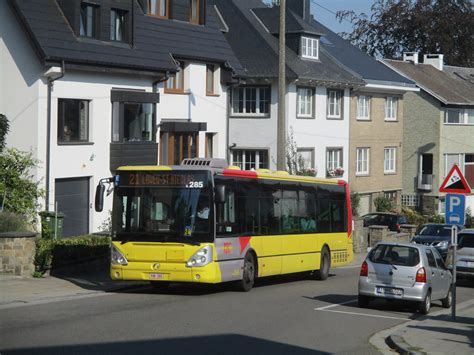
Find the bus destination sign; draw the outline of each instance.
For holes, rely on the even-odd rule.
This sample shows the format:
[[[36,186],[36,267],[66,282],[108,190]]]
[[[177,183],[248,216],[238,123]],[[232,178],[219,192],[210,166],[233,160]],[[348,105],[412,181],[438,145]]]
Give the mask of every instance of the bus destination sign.
[[[125,186],[138,187],[142,186],[153,187],[172,187],[195,188],[201,188],[207,185],[207,174],[203,173],[189,172],[182,171],[178,172],[168,171],[120,171],[119,186]]]

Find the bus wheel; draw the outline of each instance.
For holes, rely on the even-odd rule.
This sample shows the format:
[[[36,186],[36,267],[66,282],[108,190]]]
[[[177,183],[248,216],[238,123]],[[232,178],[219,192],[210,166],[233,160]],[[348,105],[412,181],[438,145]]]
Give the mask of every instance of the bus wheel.
[[[325,247],[324,247],[321,253],[321,257],[320,266],[319,270],[315,270],[315,275],[316,279],[321,280],[325,280],[328,278],[330,266],[330,262],[331,262],[329,250]]]
[[[243,278],[238,283],[238,288],[242,291],[247,292],[251,290],[254,284],[255,280],[256,269],[254,257],[251,253],[247,253],[244,260],[243,273]]]

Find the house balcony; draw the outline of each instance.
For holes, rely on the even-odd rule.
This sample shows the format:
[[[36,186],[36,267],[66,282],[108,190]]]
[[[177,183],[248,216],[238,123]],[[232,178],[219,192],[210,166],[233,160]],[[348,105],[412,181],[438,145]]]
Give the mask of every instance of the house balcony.
[[[418,175],[418,189],[420,190],[427,191],[431,191],[433,187],[433,174],[422,174]]]
[[[110,172],[115,173],[116,169],[121,166],[152,165],[158,165],[158,143],[146,141],[141,142],[124,142],[110,143]]]

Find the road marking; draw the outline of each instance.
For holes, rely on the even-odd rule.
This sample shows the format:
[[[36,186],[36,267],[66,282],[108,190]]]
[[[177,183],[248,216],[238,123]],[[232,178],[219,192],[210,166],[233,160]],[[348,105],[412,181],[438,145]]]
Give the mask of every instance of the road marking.
[[[386,316],[370,314],[353,312],[343,311],[331,310],[323,309],[322,311],[332,312],[337,313],[347,314],[354,315],[371,317],[380,318],[392,319],[408,321],[413,320],[409,318],[394,317],[390,316]],[[321,309],[317,309],[315,310],[319,310]]]
[[[351,303],[355,303],[359,301],[356,299],[354,300],[352,300],[336,304],[332,304],[327,306],[316,308],[314,309],[319,311],[323,310],[326,310],[330,308],[336,307],[342,305],[348,304]]]

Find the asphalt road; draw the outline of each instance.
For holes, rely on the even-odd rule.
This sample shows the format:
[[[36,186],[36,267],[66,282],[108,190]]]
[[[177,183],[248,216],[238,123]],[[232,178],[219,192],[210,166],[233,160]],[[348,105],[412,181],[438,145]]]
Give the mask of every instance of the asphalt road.
[[[420,316],[412,306],[381,302],[375,302],[370,309],[359,309],[356,305],[357,283],[359,268],[333,269],[330,278],[325,281],[308,280],[305,275],[295,275],[261,280],[250,293],[234,292],[229,286],[205,287],[173,285],[165,292],[159,292],[146,285],[120,293],[0,310],[0,354],[55,354],[59,353],[90,354],[240,354],[305,354],[324,353],[377,354],[377,350],[369,344],[369,338],[375,333]],[[458,290],[458,303],[473,297],[474,283],[461,281]],[[438,301],[431,311],[441,309]]]

